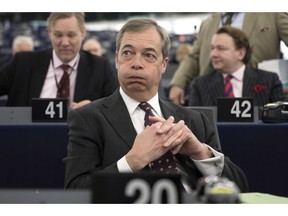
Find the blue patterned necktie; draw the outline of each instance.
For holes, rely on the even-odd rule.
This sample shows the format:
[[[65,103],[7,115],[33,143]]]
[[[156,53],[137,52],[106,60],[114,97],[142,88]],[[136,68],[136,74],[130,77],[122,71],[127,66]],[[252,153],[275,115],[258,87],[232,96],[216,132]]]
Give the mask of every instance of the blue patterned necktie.
[[[170,152],[172,151],[168,151],[158,159],[150,163],[150,166],[153,172],[157,172],[174,173],[178,173],[178,171],[176,167],[176,162],[172,153]],[[145,127],[153,124],[149,119],[149,116],[154,116],[151,110],[151,106],[146,102],[143,102],[139,104],[139,106],[140,108],[145,111],[144,124]]]
[[[227,97],[234,98],[233,87],[231,81],[231,80],[233,77],[233,76],[229,74],[229,75],[226,76],[225,81],[224,90],[226,98]]]

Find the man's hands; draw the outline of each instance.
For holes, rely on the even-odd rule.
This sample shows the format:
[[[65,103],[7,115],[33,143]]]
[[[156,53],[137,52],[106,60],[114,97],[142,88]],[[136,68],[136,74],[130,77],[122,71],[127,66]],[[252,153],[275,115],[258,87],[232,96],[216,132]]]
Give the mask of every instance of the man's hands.
[[[71,106],[72,109],[75,109],[90,103],[92,102],[89,100],[83,100],[77,103],[75,102],[72,102],[70,106]]]
[[[185,97],[184,93],[185,95],[184,89],[178,86],[173,86],[170,88],[169,95],[169,99],[174,103],[180,105],[184,105],[185,101]]]
[[[181,120],[177,123],[174,123],[174,117],[171,116],[166,120],[162,118],[154,116],[150,116],[150,121],[156,122],[150,126],[147,126],[136,138],[133,145],[132,149],[126,154],[126,159],[130,167],[133,171],[137,171],[143,168],[152,161],[157,159],[165,153],[170,150],[174,154],[178,153],[187,155],[191,157],[196,160],[200,160],[210,158],[211,154],[206,144],[202,144],[185,124],[183,120]]]

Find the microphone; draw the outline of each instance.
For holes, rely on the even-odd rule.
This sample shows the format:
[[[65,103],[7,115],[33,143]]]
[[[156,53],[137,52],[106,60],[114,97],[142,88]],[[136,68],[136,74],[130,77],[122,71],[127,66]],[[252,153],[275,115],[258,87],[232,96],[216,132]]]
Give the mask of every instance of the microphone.
[[[199,203],[208,203],[213,204],[211,203],[232,204],[241,203],[240,200],[239,195],[240,191],[237,185],[232,181],[231,181],[224,177],[213,176],[209,176],[207,177],[203,177],[203,178],[199,180],[196,190],[196,201]]]

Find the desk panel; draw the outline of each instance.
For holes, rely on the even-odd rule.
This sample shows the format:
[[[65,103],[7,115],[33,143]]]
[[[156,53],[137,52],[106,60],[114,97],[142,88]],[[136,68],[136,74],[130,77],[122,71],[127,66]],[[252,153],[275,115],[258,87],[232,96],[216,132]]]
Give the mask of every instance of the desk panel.
[[[0,167],[1,173],[0,184],[0,188],[64,188],[64,164],[61,160],[66,156],[68,140],[68,131],[67,124],[62,124],[40,124],[18,125],[0,125]]]
[[[64,164],[62,160],[66,156],[68,140],[68,129],[66,123],[51,123],[43,124],[32,123],[25,125],[0,125],[0,168],[1,172],[0,183],[0,188],[64,188]],[[281,124],[247,123],[218,123],[218,130],[223,152],[242,168],[246,174],[249,182],[251,192],[255,192],[268,193],[281,196],[288,196],[288,174],[287,170],[288,162],[288,143],[287,139],[288,123]]]
[[[281,196],[288,196],[288,174],[287,170],[288,166],[288,158],[287,154],[288,150],[288,123],[276,124],[254,123],[218,123],[218,130],[223,152],[242,168],[246,174],[250,187],[250,192],[257,192],[268,193]]]

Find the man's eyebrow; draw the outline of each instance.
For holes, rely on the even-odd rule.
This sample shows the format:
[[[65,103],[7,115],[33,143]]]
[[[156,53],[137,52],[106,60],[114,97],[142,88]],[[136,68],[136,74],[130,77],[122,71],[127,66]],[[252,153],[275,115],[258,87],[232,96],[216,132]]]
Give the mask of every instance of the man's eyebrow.
[[[132,48],[134,47],[130,44],[125,44],[122,48],[122,49],[127,48]]]
[[[157,52],[155,48],[146,48],[143,50],[148,51],[150,51]]]

